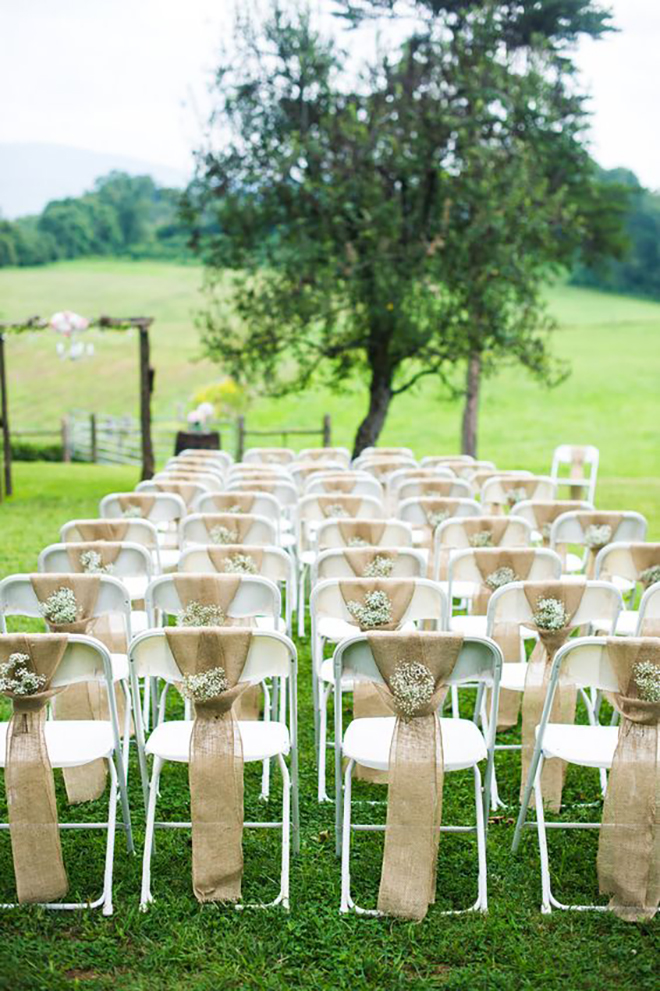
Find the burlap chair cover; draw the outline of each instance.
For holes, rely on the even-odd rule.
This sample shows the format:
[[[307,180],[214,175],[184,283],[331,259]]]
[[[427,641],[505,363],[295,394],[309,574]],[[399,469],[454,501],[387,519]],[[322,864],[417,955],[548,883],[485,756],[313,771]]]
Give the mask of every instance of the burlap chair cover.
[[[213,514],[203,513],[201,518],[209,535],[209,543],[212,539],[211,535],[214,527],[224,527],[236,535],[232,539],[231,543],[236,544],[242,544],[245,537],[251,528],[256,519],[255,515],[239,513],[223,513]]]
[[[324,493],[336,493],[351,494],[355,488],[356,482],[355,477],[345,477],[339,474],[325,477],[320,480]]]
[[[340,534],[345,546],[350,546],[350,541],[354,539],[366,541],[366,545],[373,546],[377,546],[381,541],[386,528],[386,523],[383,521],[360,519],[346,520],[338,519],[337,522]]]
[[[403,617],[407,611],[414,592],[414,582],[409,580],[387,579],[362,579],[357,581],[345,580],[339,581],[339,589],[345,603],[357,601],[363,604],[368,593],[378,590],[385,591],[390,599],[392,619],[390,623],[379,626],[379,630],[397,630]],[[354,687],[353,698],[353,718],[380,717],[390,715],[390,710],[372,684],[364,682],[357,682]],[[386,784],[388,780],[387,772],[357,766],[355,773],[357,779],[379,784]],[[362,631],[370,628],[360,625],[356,618],[351,617],[351,622],[356,623]]]
[[[634,675],[635,664],[643,661],[653,663],[660,674],[660,641],[654,639],[612,638],[607,641],[607,652],[619,683],[619,692],[607,697],[621,717],[617,747],[609,777],[602,818],[597,861],[600,893],[612,895],[608,908],[624,921],[642,921],[654,918],[660,899],[660,703],[641,700]]]
[[[68,588],[74,593],[78,609],[78,619],[73,623],[55,624],[47,621],[48,629],[54,633],[65,634],[79,633],[94,637],[102,642],[111,653],[127,653],[127,641],[125,625],[121,618],[109,614],[94,616],[100,587],[100,576],[92,574],[71,574],[41,573],[30,575],[31,585],[39,602],[43,603],[60,588]],[[97,681],[72,684],[59,694],[53,704],[54,719],[69,721],[94,720],[108,721],[110,717],[106,687]],[[84,765],[62,769],[69,804],[77,804],[98,799],[105,791],[107,775],[106,760],[99,759]],[[119,723],[123,726],[125,714],[125,696],[118,686],[115,693]]]
[[[86,573],[81,558],[86,553],[92,551],[99,555],[101,567],[106,568],[113,566],[123,548],[121,542],[97,541],[70,543],[66,544],[66,554],[73,573],[82,574]]]
[[[610,511],[602,512],[594,512],[585,510],[577,513],[577,519],[585,535],[590,526],[609,526],[611,530],[611,536],[609,540],[587,546],[587,555],[585,567],[586,578],[593,578],[595,573],[595,563],[598,552],[609,543],[616,540],[616,532],[624,518],[623,513]]]
[[[517,580],[526,580],[533,565],[535,557],[535,550],[531,548],[511,549],[475,549],[474,560],[481,576],[482,581],[478,591],[472,602],[472,614],[485,616],[493,590],[486,583],[487,577],[500,568],[509,567],[514,573]],[[518,623],[499,622],[494,625],[491,636],[501,648],[505,661],[518,661],[520,654],[520,632]],[[521,702],[521,693],[506,689],[500,689],[497,719],[497,728],[503,730],[517,725]],[[488,691],[488,706],[491,692]]]
[[[217,572],[222,573],[227,573],[227,563],[236,555],[245,555],[252,559],[256,569],[256,574],[261,574],[264,552],[264,548],[260,546],[236,544],[229,544],[227,545],[210,545],[205,548],[208,558],[210,562]]]
[[[383,558],[389,561],[395,561],[398,556],[398,550],[381,550],[375,547],[369,547],[365,548],[358,548],[346,549],[343,555],[356,577],[361,578],[366,577],[365,572],[376,558]]]
[[[336,516],[333,511],[335,506],[340,506],[344,513],[353,518],[358,517],[363,505],[363,500],[362,496],[326,494],[317,496],[316,501],[322,513],[325,518],[332,518]]]
[[[18,899],[20,903],[57,901],[68,891],[68,880],[62,857],[53,772],[49,759],[45,737],[46,706],[56,693],[49,688],[66,649],[68,638],[63,635],[39,635],[13,634],[0,637],[0,663],[6,663],[13,652],[29,655],[29,666],[32,671],[47,678],[44,688],[37,693],[27,696],[6,695],[12,700],[13,710],[7,733],[5,777],[11,844]]]
[[[655,566],[660,566],[660,543],[635,543],[631,545],[630,550],[633,565],[637,573],[637,580],[641,582],[641,576],[644,571]]]
[[[386,685],[374,685],[391,714],[397,716],[389,758],[389,788],[384,851],[377,908],[385,914],[421,921],[435,898],[437,856],[442,812],[444,765],[440,724],[436,714],[446,690],[446,682],[454,668],[462,647],[463,637],[447,633],[403,634],[375,632],[367,636],[377,667]],[[417,710],[412,718],[402,718],[395,695],[391,688],[391,680],[399,664],[422,662],[431,672],[435,687],[431,699]]]
[[[155,496],[141,492],[121,494],[117,497],[123,514],[128,510],[135,509],[139,509],[141,513],[142,518],[147,519],[149,518],[156,501]]]
[[[522,709],[521,801],[527,779],[535,744],[535,731],[541,720],[553,660],[557,651],[569,638],[575,627],[572,621],[579,607],[586,588],[585,581],[566,583],[554,582],[526,582],[524,593],[531,610],[535,613],[539,599],[554,598],[562,602],[568,618],[565,627],[559,630],[548,630],[539,628],[532,619],[524,621],[524,627],[537,631],[539,639],[527,663]],[[556,758],[545,760],[541,781],[544,803],[553,811],[559,811],[566,768],[566,762]],[[577,689],[561,672],[550,715],[550,722],[573,724],[575,716]]]
[[[159,492],[174,494],[180,496],[187,507],[189,507],[197,495],[197,485],[192,482],[170,482],[158,481],[154,483]]]
[[[189,751],[189,782],[191,798],[192,840],[192,873],[193,891],[198,901],[235,901],[240,898],[243,867],[242,837],[244,817],[243,794],[243,751],[240,733],[233,711],[234,704],[249,687],[248,683],[238,684],[249,653],[252,635],[249,629],[226,630],[213,628],[183,629],[167,628],[165,632],[170,649],[182,676],[206,672],[219,666],[224,669],[229,688],[211,700],[195,703],[195,715]]]
[[[101,541],[115,543],[124,541],[129,528],[129,523],[123,520],[99,519],[98,520],[80,521],[76,522],[76,527],[83,541],[90,543],[91,542]]]
[[[251,514],[255,499],[255,492],[227,492],[225,493],[214,493],[211,500],[212,504],[219,512],[224,513],[232,510],[232,515],[236,512],[243,514]],[[240,508],[237,510],[233,509],[234,505]]]

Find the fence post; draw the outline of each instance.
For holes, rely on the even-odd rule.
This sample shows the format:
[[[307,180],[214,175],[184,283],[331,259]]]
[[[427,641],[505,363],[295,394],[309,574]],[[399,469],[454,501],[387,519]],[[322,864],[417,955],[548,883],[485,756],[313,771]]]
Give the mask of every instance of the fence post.
[[[331,418],[330,414],[325,413],[323,419],[323,447],[331,447]]]
[[[63,453],[63,461],[67,463],[71,462],[72,457],[71,446],[71,431],[69,414],[62,416],[61,423],[61,438]]]
[[[90,460],[93,464],[97,462],[97,427],[96,414],[91,412],[90,417]]]
[[[245,443],[245,418],[243,414],[237,416],[237,443],[236,460],[241,461],[244,455]]]

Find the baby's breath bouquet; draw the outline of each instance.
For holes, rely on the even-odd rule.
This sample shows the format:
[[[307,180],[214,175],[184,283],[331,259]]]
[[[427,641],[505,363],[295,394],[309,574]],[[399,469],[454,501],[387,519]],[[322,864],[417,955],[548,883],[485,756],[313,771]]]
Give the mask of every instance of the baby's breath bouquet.
[[[390,688],[394,697],[399,713],[404,720],[408,720],[412,718],[431,701],[435,688],[434,678],[429,668],[421,662],[404,662],[397,665],[390,679]]]
[[[208,605],[204,605],[193,599],[184,609],[178,612],[177,617],[177,626],[184,627],[217,626],[223,626],[226,621],[226,616],[223,610],[219,606],[212,604]]]
[[[507,502],[510,508],[516,504],[527,499],[527,489],[522,486],[518,486],[509,490],[506,494]]]
[[[502,566],[489,574],[485,580],[485,584],[493,591],[505,585],[519,580],[513,569],[507,566]]]
[[[382,590],[375,590],[366,593],[364,604],[354,600],[347,602],[347,610],[362,628],[371,628],[386,625],[392,622],[392,611],[391,602],[386,592]]]
[[[64,625],[76,622],[78,615],[78,605],[73,590],[67,587],[62,586],[51,594],[40,606],[40,610],[45,620],[52,625]]]
[[[395,562],[391,559],[379,554],[377,554],[369,564],[363,569],[363,577],[369,578],[390,577],[392,574]]]
[[[428,524],[434,529],[437,529],[450,515],[449,511],[437,511],[429,510],[426,515]]]
[[[101,555],[92,548],[81,553],[79,559],[85,573],[90,574],[110,574],[115,570],[112,564],[103,565]]]
[[[35,673],[29,667],[29,655],[17,652],[11,654],[6,662],[0,666],[0,692],[18,696],[29,696],[37,693],[44,688],[47,682],[46,676]]]
[[[242,554],[237,552],[229,556],[224,562],[222,570],[226,573],[245,574],[257,574],[257,567],[254,558],[248,554]]]
[[[594,524],[588,526],[585,532],[585,545],[591,549],[601,549],[611,542],[612,538],[612,527],[607,524],[598,525]]]
[[[238,504],[234,504],[225,510],[228,514],[239,514],[243,512],[242,507]]]
[[[350,515],[346,509],[339,503],[328,504],[324,509],[324,513],[326,517],[335,518],[349,518]]]
[[[538,598],[536,609],[533,618],[537,627],[544,630],[555,631],[563,629],[568,625],[569,618],[564,605],[560,600],[554,597]]]
[[[358,536],[354,536],[349,539],[347,546],[351,548],[356,548],[369,546],[368,541],[363,538]]]
[[[137,518],[142,518],[142,510],[140,506],[134,505],[130,505],[125,509],[123,510],[122,515],[123,517],[128,519]]]
[[[640,573],[640,581],[647,587],[660,581],[660,565],[654,565],[647,568]]]
[[[482,530],[476,532],[469,537],[469,543],[471,547],[476,548],[493,547],[493,533],[489,530]]]
[[[215,525],[210,531],[209,535],[213,543],[218,544],[230,544],[235,543],[238,539],[238,533],[237,529],[227,527],[223,525]]]
[[[184,676],[181,689],[183,696],[195,702],[205,702],[217,697],[229,688],[224,668],[219,666],[204,672]]]
[[[640,661],[633,666],[633,679],[638,691],[640,699],[647,702],[656,703],[660,702],[660,668],[651,661]]]

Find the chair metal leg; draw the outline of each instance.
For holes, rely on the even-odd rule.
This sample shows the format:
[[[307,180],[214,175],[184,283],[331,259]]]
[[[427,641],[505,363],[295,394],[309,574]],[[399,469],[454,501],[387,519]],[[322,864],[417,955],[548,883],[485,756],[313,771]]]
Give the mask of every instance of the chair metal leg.
[[[282,776],[283,797],[282,814],[282,843],[281,866],[281,879],[280,894],[283,907],[287,910],[289,909],[289,886],[290,864],[290,842],[291,822],[290,818],[291,792],[291,782],[288,770],[282,755],[278,753],[277,760]]]
[[[351,906],[350,889],[350,851],[351,829],[351,799],[352,777],[354,762],[351,758],[347,766],[344,779],[344,812],[342,832],[341,863],[341,896],[340,913],[344,914],[350,911]]]
[[[542,752],[537,740],[534,751],[524,791],[518,818],[516,824],[512,846],[512,852],[516,853],[519,847],[525,822],[526,820],[529,804],[538,766],[542,756]]]
[[[327,724],[327,708],[329,695],[332,689],[331,684],[323,687],[320,704],[319,746],[318,749],[318,802],[326,802],[330,800],[326,789]]]
[[[114,760],[109,760],[110,786],[108,805],[108,820],[105,861],[102,914],[110,917],[113,913],[112,891],[113,881],[114,852],[116,829],[116,814],[118,787]]]
[[[541,777],[544,761],[543,755],[541,754],[534,782],[538,839],[541,869],[542,893],[542,903],[541,910],[543,914],[548,914],[552,911],[551,904],[551,890],[545,819],[541,782]]]
[[[161,757],[154,757],[152,776],[149,793],[149,798],[146,823],[145,838],[140,906],[141,911],[146,911],[148,906],[153,900],[150,887],[151,875],[151,861],[155,827],[155,815],[160,774],[164,762]]]
[[[482,793],[482,783],[479,767],[475,763],[474,770],[475,804],[477,840],[478,868],[478,896],[475,908],[480,911],[486,912],[488,907],[487,892],[487,870],[486,847],[485,817],[484,812],[485,806],[484,797]]]

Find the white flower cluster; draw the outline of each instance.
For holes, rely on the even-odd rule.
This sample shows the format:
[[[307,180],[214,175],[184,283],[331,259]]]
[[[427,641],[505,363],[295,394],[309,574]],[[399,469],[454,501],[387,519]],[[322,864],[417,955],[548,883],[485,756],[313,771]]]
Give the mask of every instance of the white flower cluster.
[[[552,524],[551,522],[547,522],[542,525],[541,530],[541,534],[543,539],[548,541],[550,540]]]
[[[213,604],[209,605],[204,605],[193,599],[184,609],[178,612],[177,617],[177,626],[184,627],[217,626],[223,626],[226,621],[226,616],[223,610],[218,606]]]
[[[239,514],[243,512],[242,507],[238,504],[234,504],[224,511],[230,514]]]
[[[441,525],[450,515],[449,511],[437,511],[429,510],[426,515],[428,524],[435,529]]]
[[[527,489],[522,486],[518,486],[511,489],[506,493],[507,503],[511,507],[518,503],[527,499],[528,497]]]
[[[476,532],[469,537],[469,545],[474,548],[493,547],[493,536],[491,531],[487,530],[482,530]]]
[[[563,603],[558,599],[553,597],[539,598],[537,602],[537,607],[533,617],[535,624],[541,629],[552,631],[564,629],[568,623],[568,615]]]
[[[197,702],[202,702],[210,700],[220,695],[229,688],[224,667],[219,666],[204,672],[184,676],[181,689],[183,696]]]
[[[490,573],[485,580],[485,584],[493,591],[505,585],[520,580],[513,569],[507,566],[503,566]]]
[[[252,556],[247,554],[242,554],[237,552],[231,555],[225,560],[222,570],[226,573],[251,574],[257,574],[258,569]]]
[[[29,696],[37,693],[47,684],[47,678],[32,671],[28,667],[30,659],[27,654],[19,653],[12,653],[5,664],[0,665],[0,692],[21,696]]]
[[[79,559],[85,573],[92,574],[109,574],[113,572],[114,568],[113,564],[103,565],[101,556],[95,549],[82,552]]]
[[[211,530],[209,535],[213,543],[218,544],[230,544],[235,543],[238,539],[238,532],[236,529],[227,527],[222,525],[216,525]]]
[[[353,548],[364,547],[369,546],[368,541],[358,536],[354,536],[349,539],[347,546]]]
[[[128,519],[135,518],[142,518],[142,510],[140,506],[134,505],[129,505],[122,513],[123,517]]]
[[[347,601],[347,608],[349,612],[362,628],[371,628],[388,624],[392,622],[392,613],[391,602],[386,592],[382,590],[376,590],[366,593],[364,604],[357,601]]]
[[[392,574],[395,562],[391,559],[379,554],[377,554],[374,558],[363,570],[363,577],[369,578],[390,577]]]
[[[638,690],[640,699],[644,701],[655,703],[660,702],[660,668],[651,661],[640,661],[633,666],[633,678]]]
[[[648,568],[647,568],[640,573],[640,580],[645,586],[649,586],[660,581],[660,565],[654,565]]]
[[[592,549],[601,549],[611,542],[612,536],[612,527],[607,524],[598,525],[594,524],[588,526],[585,532],[585,545]]]
[[[390,687],[400,714],[406,720],[415,716],[419,711],[431,701],[435,688],[435,682],[432,674],[428,667],[420,662],[406,662],[398,664],[390,679]]]
[[[73,590],[66,587],[60,587],[47,598],[40,606],[40,610],[46,621],[54,625],[69,624],[76,622],[78,615],[78,606]]]
[[[324,513],[326,517],[337,518],[349,518],[350,516],[349,512],[339,503],[334,503],[325,506]]]

